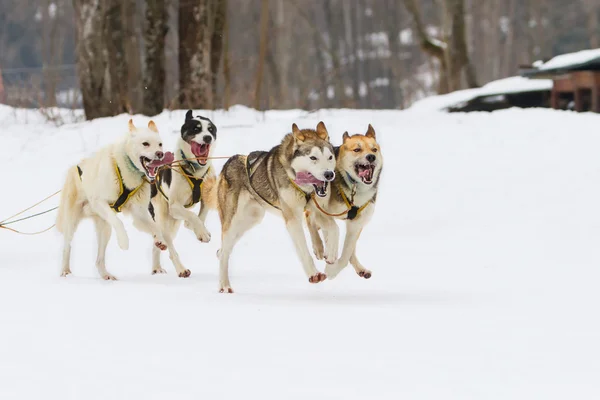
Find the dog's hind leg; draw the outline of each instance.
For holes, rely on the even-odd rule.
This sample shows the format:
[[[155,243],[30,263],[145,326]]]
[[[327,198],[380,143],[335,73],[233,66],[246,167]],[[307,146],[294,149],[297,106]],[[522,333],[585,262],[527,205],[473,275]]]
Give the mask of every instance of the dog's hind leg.
[[[93,218],[96,230],[98,251],[96,262],[96,266],[99,274],[105,280],[116,280],[116,277],[111,274],[106,270],[105,259],[106,251],[111,235],[111,227],[105,220],[97,216]]]
[[[176,270],[177,275],[182,278],[186,278],[191,275],[191,271],[185,268],[180,259],[179,255],[176,250],[173,243],[174,232],[172,231],[165,231],[163,235],[168,247],[169,257],[174,266]],[[153,269],[153,274],[155,273]]]
[[[260,222],[264,218],[265,210],[255,201],[250,199],[243,207],[236,211],[228,211],[235,213],[232,215],[226,215],[225,221],[230,221],[223,225],[222,244],[218,254],[220,262],[220,293],[233,293],[229,279],[229,259],[235,245],[245,233]],[[237,206],[230,210],[234,210],[238,207]]]
[[[62,211],[68,213],[67,218],[63,219],[63,223],[61,227],[63,231],[63,242],[62,261],[61,276],[65,277],[71,273],[70,263],[71,253],[71,246],[72,240],[82,217],[82,209],[80,206],[76,206],[71,209]]]

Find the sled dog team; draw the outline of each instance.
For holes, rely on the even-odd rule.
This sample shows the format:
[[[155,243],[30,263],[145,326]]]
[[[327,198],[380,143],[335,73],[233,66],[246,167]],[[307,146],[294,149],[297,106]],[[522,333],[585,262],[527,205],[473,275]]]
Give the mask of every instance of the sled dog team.
[[[369,279],[372,273],[357,260],[356,247],[359,236],[373,214],[383,159],[374,129],[370,124],[365,134],[343,134],[342,146],[333,147],[324,123],[320,122],[315,129],[299,129],[296,123],[280,143],[269,151],[257,151],[228,158],[218,177],[210,162],[217,139],[217,128],[210,119],[195,115],[191,109],[186,114],[174,152],[164,151],[157,125],[151,120],[146,127],[137,127],[129,120],[128,133],[120,140],[106,147],[69,169],[61,195],[56,227],[63,234],[62,277],[70,274],[71,243],[79,222],[88,216],[94,221],[98,244],[96,267],[103,280],[116,280],[106,269],[105,254],[113,229],[120,249],[127,250],[129,245],[128,235],[118,214],[122,212],[131,215],[136,228],[152,235],[152,273],[166,273],[161,264],[161,251],[167,251],[179,277],[190,277],[190,270],[183,265],[174,245],[174,240],[182,222],[202,242],[210,242],[211,236],[204,223],[209,209],[217,209],[221,223],[221,247],[217,254],[220,266],[219,289],[221,293],[233,293],[229,278],[229,259],[235,245],[249,229],[261,222],[266,210],[282,216],[310,284],[333,278],[350,263],[361,278]],[[318,271],[305,239],[303,228],[303,218],[307,224],[316,258],[326,261],[325,274]],[[335,219],[346,220],[346,234],[341,252],[338,258],[339,229]],[[199,213],[191,211],[199,203]]]

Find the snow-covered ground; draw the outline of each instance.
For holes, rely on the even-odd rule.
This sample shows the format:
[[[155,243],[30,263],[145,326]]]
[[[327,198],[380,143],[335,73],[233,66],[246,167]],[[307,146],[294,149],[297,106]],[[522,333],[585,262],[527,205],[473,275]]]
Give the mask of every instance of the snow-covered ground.
[[[233,295],[217,294],[219,223],[217,213],[210,213],[206,224],[214,235],[210,244],[200,244],[188,230],[181,230],[176,242],[183,261],[193,272],[189,279],[177,278],[167,256],[162,256],[169,275],[150,276],[150,238],[127,225],[132,245],[126,253],[118,249],[113,237],[108,249],[108,268],[120,281],[102,282],[95,273],[95,237],[90,221],[82,224],[73,244],[73,277],[59,278],[61,238],[54,230],[32,238],[0,230],[0,399],[365,399],[591,399],[600,397],[600,155],[600,116],[549,110],[508,110],[491,113],[445,114],[429,110],[387,111],[325,110],[313,113],[294,111],[258,113],[237,106],[230,111],[206,113],[219,127],[218,156],[271,148],[295,123],[310,128],[323,119],[335,143],[340,143],[343,131],[362,132],[372,122],[382,143],[385,165],[375,216],[358,243],[359,258],[374,274],[370,280],[359,279],[349,267],[333,281],[309,285],[281,221],[270,215],[238,243],[232,261]],[[122,135],[129,116],[54,126],[32,113],[0,107],[1,171],[0,220],[60,188],[66,170],[81,158]],[[166,112],[155,119],[167,144],[175,142],[185,111]],[[54,213],[18,225],[24,232],[44,228],[53,222]],[[149,118],[134,116],[136,124],[146,123]],[[56,198],[39,209],[57,204]]]

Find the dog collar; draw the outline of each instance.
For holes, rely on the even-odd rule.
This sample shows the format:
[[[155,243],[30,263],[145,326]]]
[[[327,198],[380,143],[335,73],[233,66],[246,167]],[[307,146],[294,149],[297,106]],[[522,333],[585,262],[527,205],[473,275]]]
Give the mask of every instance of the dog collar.
[[[131,170],[136,171],[141,174],[141,175],[143,178],[146,174],[142,171],[136,166],[128,155],[126,155],[126,159],[128,166]]]

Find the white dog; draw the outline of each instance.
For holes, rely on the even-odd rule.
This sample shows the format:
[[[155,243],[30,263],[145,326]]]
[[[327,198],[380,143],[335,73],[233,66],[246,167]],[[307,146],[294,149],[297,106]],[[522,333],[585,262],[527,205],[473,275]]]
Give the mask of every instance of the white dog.
[[[160,135],[154,122],[150,121],[147,128],[138,129],[134,126],[133,121],[129,120],[129,131],[123,139],[102,149],[69,170],[62,190],[56,225],[57,229],[64,235],[64,244],[61,277],[71,274],[70,264],[71,242],[79,223],[83,218],[91,217],[95,224],[98,242],[97,269],[102,278],[106,280],[116,280],[114,276],[107,272],[105,264],[105,253],[111,234],[111,227],[115,230],[119,247],[126,251],[129,246],[129,238],[122,222],[116,214],[122,211],[132,215],[135,227],[152,235],[156,246],[162,250],[166,249],[161,232],[149,213],[149,208],[151,189],[149,183],[153,181],[160,166],[173,160],[172,153],[163,153]]]

